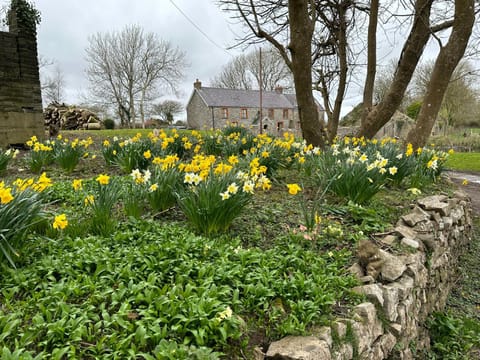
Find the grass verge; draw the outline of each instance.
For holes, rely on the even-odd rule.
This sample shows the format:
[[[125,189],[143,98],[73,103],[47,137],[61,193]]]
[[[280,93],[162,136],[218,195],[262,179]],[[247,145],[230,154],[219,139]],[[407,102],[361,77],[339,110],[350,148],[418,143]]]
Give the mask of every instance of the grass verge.
[[[464,153],[457,152],[450,155],[447,160],[445,166],[449,169],[463,171],[471,171],[480,172],[480,153],[476,152]]]
[[[430,319],[429,325],[432,343],[432,350],[425,358],[430,359],[473,360],[480,359],[480,269],[478,266],[478,259],[480,255],[480,217],[477,217],[474,223],[474,235],[468,249],[460,259],[458,273],[459,276],[448,299],[447,305],[444,312],[434,314]]]

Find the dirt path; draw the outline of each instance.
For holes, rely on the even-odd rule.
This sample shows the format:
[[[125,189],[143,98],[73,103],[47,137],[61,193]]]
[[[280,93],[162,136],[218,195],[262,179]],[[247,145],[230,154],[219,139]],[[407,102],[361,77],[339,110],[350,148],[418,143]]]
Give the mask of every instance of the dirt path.
[[[468,172],[461,172],[453,171],[447,173],[451,180],[455,183],[460,185],[460,189],[464,191],[471,197],[472,203],[472,209],[474,217],[480,216],[480,173]],[[463,185],[464,180],[468,181],[467,185]]]

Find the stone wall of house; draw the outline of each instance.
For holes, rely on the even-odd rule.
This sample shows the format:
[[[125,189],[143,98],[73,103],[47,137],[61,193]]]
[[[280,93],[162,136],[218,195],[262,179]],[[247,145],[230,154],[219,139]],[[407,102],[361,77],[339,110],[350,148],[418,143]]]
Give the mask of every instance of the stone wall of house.
[[[192,96],[186,108],[187,112],[187,121],[189,129],[204,130],[213,128],[212,115],[211,108],[207,107],[196,91],[195,91]]]
[[[41,93],[37,54],[36,34],[17,25],[14,13],[10,13],[10,24],[9,32],[0,32],[0,147],[5,147],[11,144],[18,144],[25,143],[33,134],[39,138],[44,137]]]
[[[469,199],[463,192],[457,191],[451,198],[444,195],[432,196],[419,200],[410,213],[401,217],[392,233],[378,240],[377,253],[361,266],[360,262],[351,267],[351,271],[357,275],[362,284],[354,290],[365,295],[368,301],[356,306],[348,316],[336,320],[331,327],[324,327],[317,330],[313,336],[303,337],[290,336],[271,344],[266,354],[261,354],[258,358],[300,360],[345,359],[416,359],[415,351],[429,348],[430,340],[425,325],[426,318],[433,312],[443,309],[454,280],[459,258],[471,239],[471,219]]]
[[[187,117],[188,127],[192,129],[202,130],[213,129],[221,129],[230,124],[235,124],[250,129],[255,133],[259,132],[258,124],[253,126],[253,122],[260,108],[247,108],[247,117],[244,118],[240,108],[227,107],[227,115],[226,117],[222,107],[208,107],[198,94],[194,92],[187,106]],[[292,132],[299,136],[301,135],[300,126],[298,118],[298,112],[289,108],[288,118],[284,120],[283,113],[283,109],[273,109],[273,118],[263,122],[268,126],[265,132],[275,136],[282,135],[285,131]],[[269,109],[264,108],[263,111],[263,118],[266,119],[269,115]]]

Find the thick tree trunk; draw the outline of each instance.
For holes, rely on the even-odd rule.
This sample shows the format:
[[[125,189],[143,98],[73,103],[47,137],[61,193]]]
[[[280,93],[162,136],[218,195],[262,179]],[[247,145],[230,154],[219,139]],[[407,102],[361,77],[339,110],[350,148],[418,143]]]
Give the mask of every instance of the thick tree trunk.
[[[471,34],[475,18],[474,9],[474,0],[455,0],[455,13],[452,31],[447,44],[441,49],[436,61],[434,67],[424,100],[418,116],[415,127],[410,131],[407,137],[407,142],[412,143],[413,147],[416,148],[425,146],[433,127],[441,105],[452,74],[459,62],[463,56]]]
[[[339,81],[333,111],[328,123],[328,140],[332,143],[337,134],[341,108],[345,94],[347,79],[348,66],[347,59],[347,34],[346,13],[346,9],[343,4],[338,7],[339,15],[339,28],[337,34],[337,46],[339,65]]]
[[[367,117],[373,106],[373,97],[376,69],[376,63],[377,59],[376,52],[377,39],[376,35],[378,19],[379,0],[371,0],[370,5],[370,12],[368,29],[367,54],[367,71],[363,95],[363,106],[364,108],[361,120],[361,124],[363,125]]]
[[[308,0],[290,0],[288,3],[290,26],[290,40],[289,49],[291,53],[291,69],[293,74],[301,128],[303,137],[308,143],[316,146],[323,147],[325,143],[324,131],[319,120],[317,105],[313,96],[312,77],[311,41],[314,28],[314,19],[311,19],[309,12]]]
[[[387,123],[398,108],[405,92],[430,36],[429,19],[433,0],[417,0],[415,8],[415,15],[413,25],[408,38],[403,48],[402,52],[393,81],[387,93],[382,101],[369,112],[357,135],[371,138]]]

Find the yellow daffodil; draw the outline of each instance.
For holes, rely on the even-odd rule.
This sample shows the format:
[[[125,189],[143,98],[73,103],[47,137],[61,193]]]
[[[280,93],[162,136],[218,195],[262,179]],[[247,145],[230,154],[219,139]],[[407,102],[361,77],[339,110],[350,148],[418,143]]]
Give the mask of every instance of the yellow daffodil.
[[[420,189],[416,188],[411,188],[407,189],[407,191],[414,195],[418,195],[422,193]]]
[[[81,179],[74,179],[72,183],[72,186],[75,191],[77,191],[81,189],[82,189],[83,186],[82,181]]]
[[[11,193],[11,189],[9,188],[0,188],[0,204],[7,204],[13,200],[14,198],[12,194]]]
[[[104,174],[100,174],[96,179],[97,182],[102,185],[108,185],[110,180],[110,176]]]
[[[254,184],[251,180],[245,182],[242,189],[243,191],[244,192],[253,194],[254,190]]]
[[[55,217],[53,225],[53,228],[62,230],[66,228],[68,224],[68,221],[65,214],[61,214],[56,216]]]
[[[94,203],[94,196],[92,195],[87,195],[84,200],[84,205],[86,206],[95,204]]]
[[[294,195],[295,195],[300,191],[302,190],[300,186],[298,184],[294,183],[292,184],[287,184],[287,186],[289,194]]]
[[[230,195],[228,191],[224,191],[226,192],[220,193],[220,195],[223,201],[229,199],[230,197]]]
[[[232,194],[236,194],[238,190],[238,185],[237,187],[236,183],[232,183],[228,186],[227,191],[228,193]]]

